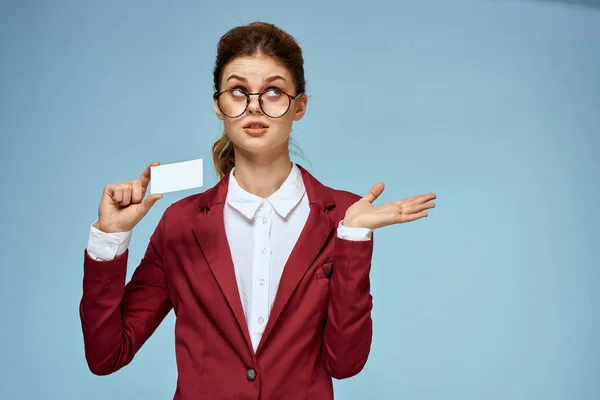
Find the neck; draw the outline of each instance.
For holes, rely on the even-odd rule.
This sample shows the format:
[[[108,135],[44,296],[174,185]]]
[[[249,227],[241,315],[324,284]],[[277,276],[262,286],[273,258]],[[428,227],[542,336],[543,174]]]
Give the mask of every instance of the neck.
[[[292,165],[287,147],[285,152],[272,157],[267,157],[244,154],[244,152],[236,151],[235,156],[235,165],[234,176],[240,187],[246,191],[262,198],[267,198],[280,188],[291,172]]]

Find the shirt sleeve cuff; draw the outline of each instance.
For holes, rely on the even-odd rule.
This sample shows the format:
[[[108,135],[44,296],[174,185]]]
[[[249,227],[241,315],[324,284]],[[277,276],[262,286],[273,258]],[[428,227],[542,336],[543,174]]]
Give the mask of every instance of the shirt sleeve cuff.
[[[347,240],[356,241],[366,241],[371,240],[372,236],[372,229],[368,228],[354,227],[347,227],[343,225],[343,221],[340,221],[337,230],[337,234],[339,238]]]
[[[125,253],[129,246],[132,234],[132,231],[110,233],[106,233],[101,231],[95,227],[97,220],[90,226],[90,231],[87,248],[87,252],[94,260],[103,261],[111,260]]]

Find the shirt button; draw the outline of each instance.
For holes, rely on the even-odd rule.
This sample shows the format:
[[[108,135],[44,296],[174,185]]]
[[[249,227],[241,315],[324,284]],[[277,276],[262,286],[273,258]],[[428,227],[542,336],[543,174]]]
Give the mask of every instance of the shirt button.
[[[258,321],[261,325],[264,321],[264,318],[263,317],[259,317],[258,320]]]
[[[246,371],[246,376],[249,381],[251,381],[255,380],[257,375],[255,370],[251,368]]]
[[[115,244],[110,244],[109,246],[110,250],[115,250],[116,247]]]
[[[259,284],[261,285],[259,286],[264,286],[265,282],[265,280],[264,279],[260,279]]]
[[[261,252],[262,254],[266,254],[267,250],[267,248],[263,248]]]
[[[268,219],[267,221],[267,218],[262,218],[262,222],[263,224],[267,223]]]

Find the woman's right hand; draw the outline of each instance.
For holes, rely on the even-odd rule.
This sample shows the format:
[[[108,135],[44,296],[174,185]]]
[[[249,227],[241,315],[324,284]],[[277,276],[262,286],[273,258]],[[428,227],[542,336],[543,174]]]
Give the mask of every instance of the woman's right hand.
[[[121,183],[109,184],[105,186],[99,208],[98,213],[98,220],[95,227],[104,233],[120,232],[124,232],[132,230],[158,200],[162,198],[162,194],[152,194],[144,199],[145,194],[150,180],[150,167],[159,165],[159,162],[153,162],[141,174],[140,178]]]

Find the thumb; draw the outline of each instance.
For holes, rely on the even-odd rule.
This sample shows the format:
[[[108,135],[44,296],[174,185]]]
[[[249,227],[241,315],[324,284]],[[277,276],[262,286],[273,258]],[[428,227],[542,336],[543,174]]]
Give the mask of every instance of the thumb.
[[[142,207],[144,211],[144,213],[147,213],[158,200],[162,198],[162,194],[158,193],[159,194],[153,194],[145,198],[142,203]]]
[[[367,195],[363,197],[363,200],[365,200],[369,202],[369,203],[373,203],[381,194],[383,191],[385,186],[384,186],[383,182],[378,183],[372,187]]]

